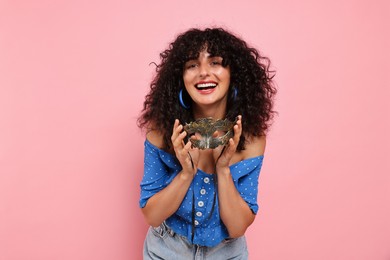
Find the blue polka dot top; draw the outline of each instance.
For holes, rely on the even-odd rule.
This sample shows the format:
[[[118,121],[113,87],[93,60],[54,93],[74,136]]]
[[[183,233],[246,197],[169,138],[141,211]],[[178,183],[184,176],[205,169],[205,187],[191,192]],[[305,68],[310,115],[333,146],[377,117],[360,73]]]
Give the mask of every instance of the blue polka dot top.
[[[188,241],[194,244],[210,247],[215,246],[228,237],[228,233],[227,229],[221,220],[219,212],[218,195],[216,191],[215,176],[204,172],[198,169],[186,195],[177,211],[166,220],[166,224],[176,233],[186,237]],[[148,199],[171,183],[174,178],[181,170],[181,166],[175,156],[167,152],[156,147],[147,140],[145,140],[144,169],[144,175],[140,185],[141,189],[140,202],[140,207],[144,207],[147,203]],[[246,202],[252,211],[256,214],[258,210],[257,198],[258,190],[258,180],[263,160],[263,156],[258,156],[241,161],[230,166],[230,169],[234,183],[241,196]]]

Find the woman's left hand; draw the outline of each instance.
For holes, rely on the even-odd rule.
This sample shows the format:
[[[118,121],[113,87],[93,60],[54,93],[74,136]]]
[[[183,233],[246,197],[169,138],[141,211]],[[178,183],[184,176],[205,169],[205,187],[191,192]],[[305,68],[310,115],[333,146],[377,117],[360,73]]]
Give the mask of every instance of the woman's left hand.
[[[218,147],[213,150],[213,156],[216,164],[216,168],[229,167],[230,161],[234,154],[235,154],[242,132],[242,124],[241,119],[242,119],[241,115],[239,115],[236,123],[233,128],[234,132],[234,134],[233,138],[230,138],[227,145],[225,147],[221,146]]]

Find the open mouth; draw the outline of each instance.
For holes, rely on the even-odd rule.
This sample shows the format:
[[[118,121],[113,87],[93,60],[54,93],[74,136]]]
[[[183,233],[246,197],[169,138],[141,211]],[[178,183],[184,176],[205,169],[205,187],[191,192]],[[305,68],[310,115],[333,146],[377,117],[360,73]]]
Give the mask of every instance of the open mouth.
[[[206,90],[215,88],[218,85],[215,83],[199,83],[201,84],[196,84],[195,87],[199,90]]]

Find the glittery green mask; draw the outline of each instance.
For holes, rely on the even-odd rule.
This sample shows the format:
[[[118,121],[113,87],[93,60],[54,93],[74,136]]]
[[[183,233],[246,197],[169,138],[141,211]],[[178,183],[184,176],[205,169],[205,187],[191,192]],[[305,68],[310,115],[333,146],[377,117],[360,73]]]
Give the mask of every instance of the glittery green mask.
[[[194,139],[190,138],[191,143],[193,147],[201,149],[213,149],[221,145],[223,146],[227,145],[229,139],[233,137],[234,133],[233,128],[237,120],[233,122],[227,119],[221,120],[215,120],[212,118],[201,118],[188,124],[185,124],[184,129],[187,133],[189,137],[193,135],[197,134],[198,139]],[[224,134],[217,137],[213,137],[213,134],[217,131]]]

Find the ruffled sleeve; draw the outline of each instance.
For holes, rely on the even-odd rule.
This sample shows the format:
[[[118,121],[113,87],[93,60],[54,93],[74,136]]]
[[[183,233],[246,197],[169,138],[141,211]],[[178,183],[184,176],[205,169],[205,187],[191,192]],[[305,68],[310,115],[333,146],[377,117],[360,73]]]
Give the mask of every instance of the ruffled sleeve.
[[[257,203],[258,187],[260,171],[262,166],[263,160],[263,156],[259,156],[253,158],[247,159],[239,162],[231,166],[231,171],[234,183],[237,189],[241,196],[245,201],[248,205],[254,214],[257,214],[259,208]]]
[[[181,167],[174,156],[158,148],[152,144],[146,139],[144,145],[144,173],[143,178],[140,184],[141,190],[139,205],[143,208],[146,204],[149,198],[163,189],[168,185],[177,174]]]

